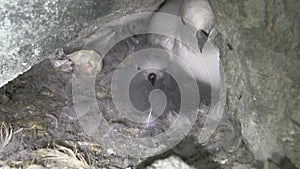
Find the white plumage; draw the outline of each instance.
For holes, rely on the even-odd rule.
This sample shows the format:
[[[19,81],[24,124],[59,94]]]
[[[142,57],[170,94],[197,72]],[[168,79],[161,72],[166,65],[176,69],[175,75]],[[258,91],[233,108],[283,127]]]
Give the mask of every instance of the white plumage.
[[[212,10],[208,1],[206,0],[184,0],[184,3],[183,1],[180,13],[181,11],[180,15],[184,18],[183,19],[188,21],[198,30],[203,30],[208,34],[209,34],[215,25],[215,18]]]
[[[219,56],[219,52],[218,48],[214,44],[214,36],[209,36],[213,34],[215,25],[215,18],[212,10],[207,0],[169,0],[160,8],[158,12],[165,13],[178,16],[182,18],[182,21],[188,23],[194,27],[195,32],[191,32],[194,36],[198,38],[199,47],[202,54],[196,57],[191,54],[191,51],[182,44],[177,42],[172,38],[164,36],[156,37],[158,36],[150,36],[149,41],[151,44],[159,46],[166,50],[177,53],[177,54],[184,62],[188,66],[192,72],[197,81],[203,82],[211,85],[213,88],[218,89],[220,84],[220,76],[219,69],[220,63]],[[164,32],[176,35],[174,36],[179,39],[187,37],[182,37],[180,27],[176,21],[170,19],[164,18],[160,15],[154,14],[149,24],[148,29],[149,32]],[[199,31],[204,33],[208,35],[208,37],[198,36]],[[172,57],[174,61],[178,62],[180,59]],[[182,66],[183,71],[189,72]]]

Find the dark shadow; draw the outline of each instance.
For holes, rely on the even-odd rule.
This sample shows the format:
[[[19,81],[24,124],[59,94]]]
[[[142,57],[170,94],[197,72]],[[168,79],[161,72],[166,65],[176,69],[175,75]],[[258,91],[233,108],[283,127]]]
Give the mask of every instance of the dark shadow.
[[[277,153],[273,153],[271,159],[269,159],[270,162],[274,164],[281,169],[298,169],[293,162],[285,155],[286,156],[282,156],[282,155]]]

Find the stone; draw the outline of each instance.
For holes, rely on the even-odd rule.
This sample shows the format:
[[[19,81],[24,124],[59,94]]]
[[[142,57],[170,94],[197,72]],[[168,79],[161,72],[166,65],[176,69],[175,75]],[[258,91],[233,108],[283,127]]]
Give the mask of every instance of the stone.
[[[299,10],[300,5],[299,1],[293,0],[285,1],[281,0],[244,1],[226,0],[224,1],[212,0],[211,5],[216,17],[219,33],[219,45],[221,52],[221,58],[225,70],[227,83],[227,108],[241,125],[241,129],[244,140],[256,159],[263,161],[269,159],[279,160],[274,157],[282,158],[287,155],[296,165],[300,166],[298,158],[300,154],[295,152],[290,152],[290,146],[294,146],[300,140],[295,140],[294,144],[287,143],[282,141],[282,137],[290,132],[289,124],[291,116],[300,110],[299,102],[300,100],[299,94],[300,90],[299,85],[300,74],[298,69],[300,65],[299,54],[299,37],[300,33],[299,24]]]
[[[161,2],[161,0],[141,0],[115,0],[111,1],[101,0],[72,0],[68,1],[50,0],[27,1],[19,0],[12,1],[8,0],[4,0],[0,2],[0,63],[1,67],[0,72],[0,87],[30,69],[32,66],[46,58],[58,48],[66,44],[77,36],[79,32],[97,18],[110,14],[115,17],[119,17],[122,15],[140,11],[148,11],[151,7],[153,11]]]
[[[146,169],[164,169],[166,168],[171,169],[195,169],[194,167],[190,166],[183,161],[183,160],[176,156],[172,156],[168,157],[168,158],[155,161],[154,163],[149,166],[146,167]]]

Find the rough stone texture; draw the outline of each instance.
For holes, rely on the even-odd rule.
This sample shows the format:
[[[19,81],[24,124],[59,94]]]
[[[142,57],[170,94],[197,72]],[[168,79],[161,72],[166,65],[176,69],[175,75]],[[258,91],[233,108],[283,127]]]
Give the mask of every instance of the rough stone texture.
[[[277,161],[279,157],[286,155],[300,168],[299,158],[300,156],[299,137],[299,127],[294,127],[299,125],[300,120],[299,116],[300,108],[299,82],[300,76],[299,68],[300,64],[299,53],[299,33],[300,1],[294,0],[226,0],[222,1],[216,0],[211,0],[210,2],[217,18],[218,28],[220,35],[219,45],[221,48],[221,57],[227,77],[227,106],[228,110],[236,119],[240,121],[242,133],[245,142],[258,160],[263,160],[270,159]]]
[[[195,168],[190,166],[183,161],[178,157],[174,156],[172,156],[165,159],[161,160],[159,160],[155,161],[151,166],[146,167],[146,169],[167,169],[165,168],[172,169],[195,169]]]
[[[90,21],[102,16],[112,13],[126,13],[130,11],[139,9],[156,4],[162,1],[156,0],[147,1],[149,0],[108,0],[72,0],[68,1],[52,0],[17,0],[13,1],[9,0],[4,0],[0,2],[0,56],[1,60],[0,83],[0,87],[27,70],[36,63],[44,59],[58,47],[62,46],[76,36]]]

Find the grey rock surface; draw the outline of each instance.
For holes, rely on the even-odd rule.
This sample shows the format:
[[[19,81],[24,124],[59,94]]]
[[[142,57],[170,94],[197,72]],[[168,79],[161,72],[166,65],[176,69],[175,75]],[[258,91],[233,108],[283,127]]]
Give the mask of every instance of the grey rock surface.
[[[243,137],[248,146],[258,160],[263,160],[272,159],[276,161],[286,155],[299,167],[300,148],[299,145],[299,130],[293,128],[290,119],[293,117],[295,121],[299,122],[299,116],[300,108],[299,103],[300,99],[299,92],[300,73],[298,69],[300,65],[299,39],[300,35],[299,22],[299,11],[300,5],[299,1],[293,0],[252,0],[238,1],[226,0],[224,1],[212,0],[211,4],[216,16],[220,35],[219,45],[221,48],[221,55],[226,75],[228,96],[227,97],[228,104],[227,105],[228,110],[240,123]]]
[[[57,48],[65,44],[78,35],[79,32],[93,20],[102,16],[107,15],[112,13],[116,16],[136,10],[142,10],[146,7],[153,6],[162,1],[156,0],[149,1],[145,0],[140,1],[136,0],[114,0],[110,1],[102,0],[72,0],[68,1],[50,0],[17,0],[13,1],[7,0],[0,1],[0,68],[0,87],[32,67],[35,64],[44,59]]]
[[[155,161],[151,166],[147,166],[146,169],[167,169],[165,168],[172,169],[195,169],[194,167],[190,166],[187,164],[182,160],[178,157],[176,156],[172,156],[170,157],[169,157],[165,159]]]

